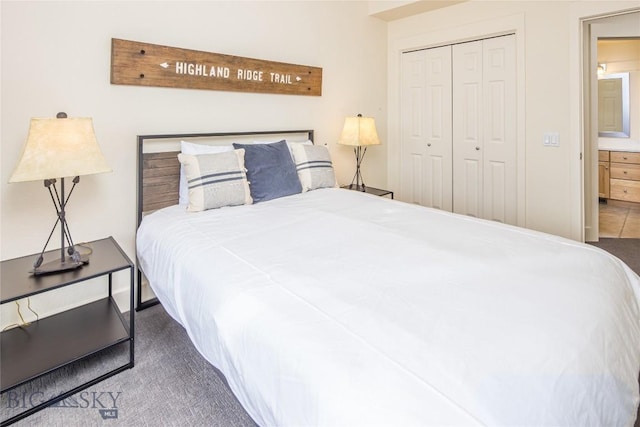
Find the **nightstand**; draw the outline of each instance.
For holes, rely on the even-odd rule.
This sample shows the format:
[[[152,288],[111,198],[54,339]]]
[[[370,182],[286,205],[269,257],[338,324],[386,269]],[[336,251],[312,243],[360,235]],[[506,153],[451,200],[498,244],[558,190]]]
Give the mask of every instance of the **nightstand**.
[[[129,359],[127,363],[25,410],[2,422],[2,426],[8,425],[64,399],[107,378],[134,366],[134,281],[133,264],[114,239],[110,237],[85,244],[92,249],[88,264],[80,268],[60,273],[34,276],[29,273],[37,254],[0,262],[0,285],[1,297],[0,304],[4,304],[92,279],[108,276],[108,296],[33,322],[27,326],[10,329],[1,333],[0,353],[1,357],[0,372],[1,393],[7,392],[36,378],[120,344],[129,342]],[[112,274],[129,270],[129,317],[128,322],[118,308],[112,296]],[[59,256],[59,251],[45,252],[45,261]],[[96,286],[92,282],[86,286]]]
[[[367,186],[347,185],[341,187],[341,188],[355,191],[359,191],[379,196],[383,196],[390,195],[391,199],[394,199],[394,195],[393,191],[381,189],[376,188]],[[364,191],[363,189],[364,186]]]

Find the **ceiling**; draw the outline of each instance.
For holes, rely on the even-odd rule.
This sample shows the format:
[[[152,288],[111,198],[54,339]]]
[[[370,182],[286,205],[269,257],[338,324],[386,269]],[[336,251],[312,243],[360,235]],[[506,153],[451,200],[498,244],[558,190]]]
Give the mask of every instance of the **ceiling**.
[[[413,1],[391,0],[369,0],[369,14],[385,21],[391,21],[426,12],[451,6],[469,0],[425,0]]]

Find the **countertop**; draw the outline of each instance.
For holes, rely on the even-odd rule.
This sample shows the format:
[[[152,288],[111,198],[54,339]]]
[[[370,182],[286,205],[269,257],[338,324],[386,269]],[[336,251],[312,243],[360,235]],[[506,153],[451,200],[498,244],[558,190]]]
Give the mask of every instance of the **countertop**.
[[[599,150],[617,151],[640,152],[640,141],[632,141],[628,139],[621,139],[617,140],[613,139],[608,139],[604,140],[600,140],[598,144]]]

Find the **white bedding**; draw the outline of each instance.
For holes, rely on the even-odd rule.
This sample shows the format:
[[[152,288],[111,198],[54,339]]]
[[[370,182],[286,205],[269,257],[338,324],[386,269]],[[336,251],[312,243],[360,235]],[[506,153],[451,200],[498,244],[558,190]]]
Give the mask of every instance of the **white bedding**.
[[[638,405],[638,375],[640,368],[640,279],[622,262],[598,248],[537,232],[455,215],[348,190],[324,189],[251,205],[188,214],[181,205],[165,208],[144,218],[136,239],[140,266],[167,312],[183,325],[200,353],[223,372],[237,397],[256,422],[263,426],[560,425],[633,425]]]

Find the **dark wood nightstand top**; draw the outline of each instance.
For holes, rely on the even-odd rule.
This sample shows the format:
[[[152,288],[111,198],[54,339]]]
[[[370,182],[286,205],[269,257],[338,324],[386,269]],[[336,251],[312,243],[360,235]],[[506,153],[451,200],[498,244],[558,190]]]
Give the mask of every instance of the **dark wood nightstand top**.
[[[392,200],[394,197],[393,191],[367,186],[346,185],[341,187],[341,188],[355,191],[359,191],[379,196],[383,196],[390,195]]]
[[[33,263],[39,254],[34,254],[0,262],[0,296],[2,304],[96,277],[133,267],[132,262],[112,237],[85,243],[92,250],[88,264],[76,269],[63,272],[35,276],[29,272],[33,270]],[[60,254],[59,249],[45,252],[44,257],[45,262],[59,258]],[[84,248],[80,247],[79,251],[83,252]]]

